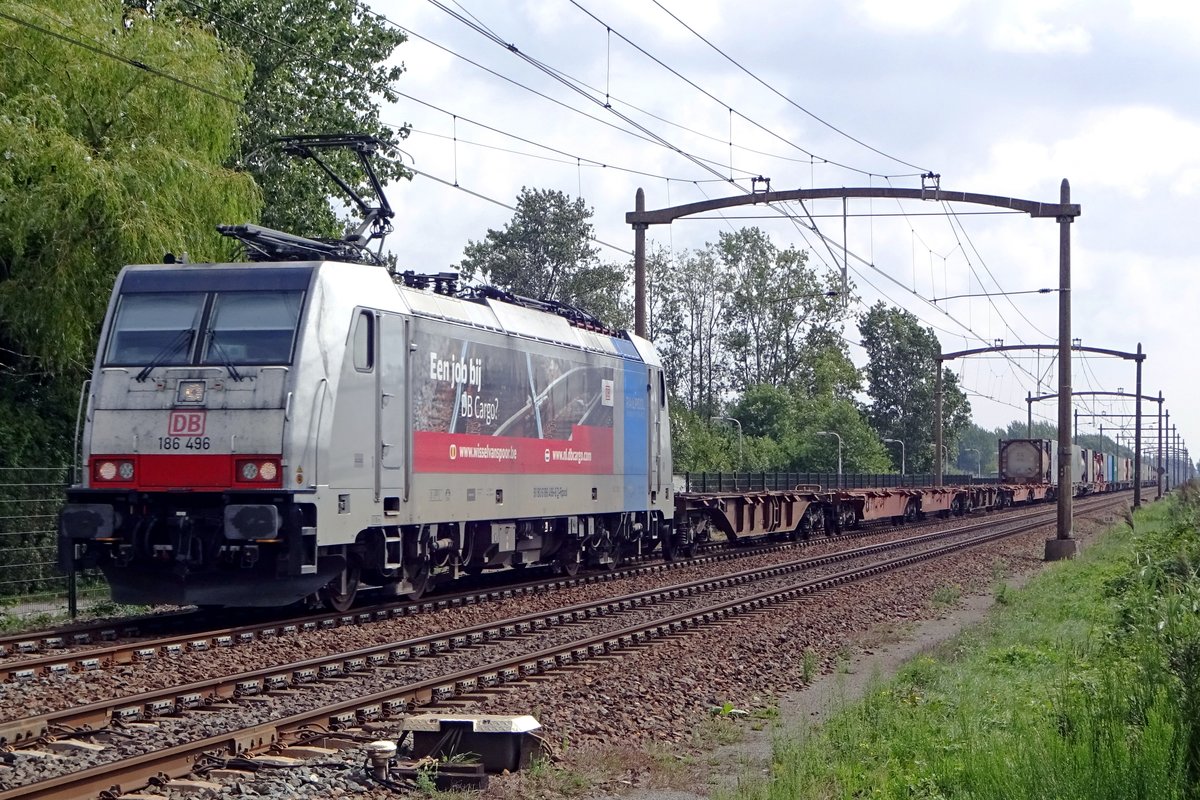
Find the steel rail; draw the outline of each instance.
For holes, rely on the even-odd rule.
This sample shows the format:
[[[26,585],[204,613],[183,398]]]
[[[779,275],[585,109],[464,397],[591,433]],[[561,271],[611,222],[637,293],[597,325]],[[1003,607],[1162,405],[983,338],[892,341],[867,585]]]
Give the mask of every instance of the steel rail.
[[[285,717],[276,721],[61,776],[37,783],[0,792],[0,800],[21,798],[65,800],[99,792],[115,787],[125,790],[158,774],[176,778],[189,773],[198,760],[217,750],[234,753],[265,747],[310,725],[323,725],[334,731],[366,721],[386,717],[409,706],[470,694],[592,659],[618,653],[644,643],[707,626],[781,602],[793,601],[814,593],[1041,528],[1053,521],[1056,513],[1051,511],[1009,530],[998,531],[917,553],[804,581],[787,588],[768,590],[751,596],[688,611],[470,669],[393,688]],[[1107,498],[1087,508],[1090,514],[1125,502]],[[1014,521],[1006,520],[992,527]]]
[[[836,535],[824,535],[802,541],[751,545],[714,542],[703,545],[706,551],[692,558],[643,564],[630,564],[610,572],[590,572],[575,576],[558,576],[517,584],[479,587],[460,594],[429,597],[419,600],[368,605],[345,612],[330,612],[266,620],[241,626],[206,629],[208,612],[181,611],[147,615],[116,621],[110,620],[0,636],[0,682],[15,679],[17,674],[32,669],[38,674],[94,668],[93,659],[109,659],[116,663],[129,663],[135,651],[149,647],[187,646],[198,640],[230,636],[239,644],[259,638],[259,634],[278,635],[286,627],[311,630],[314,623],[320,629],[366,623],[573,586],[610,581],[654,571],[739,558],[780,549],[873,535],[892,523],[882,519]],[[190,622],[200,623],[187,633],[172,634],[152,641],[91,647],[95,642],[117,642],[121,639],[137,639]],[[62,650],[74,647],[90,647],[75,653],[44,654],[46,650]],[[941,521],[934,520],[907,525],[915,530]],[[971,512],[991,511],[995,509],[976,509]],[[218,646],[213,640],[208,646]]]
[[[211,678],[185,685],[104,700],[83,706],[0,723],[0,743],[21,744],[45,735],[54,729],[104,728],[117,718],[128,722],[203,707],[213,702],[270,691],[269,685],[295,685],[334,675],[348,674],[372,667],[391,666],[411,659],[493,642],[581,620],[653,605],[710,590],[719,589],[971,533],[1021,521],[1008,519],[979,523],[843,551],[626,594],[601,601],[588,601],[548,611],[541,611],[326,656]],[[136,663],[170,662],[170,657],[185,652],[183,647],[161,651],[145,648]],[[209,650],[207,640],[199,640],[193,650]]]

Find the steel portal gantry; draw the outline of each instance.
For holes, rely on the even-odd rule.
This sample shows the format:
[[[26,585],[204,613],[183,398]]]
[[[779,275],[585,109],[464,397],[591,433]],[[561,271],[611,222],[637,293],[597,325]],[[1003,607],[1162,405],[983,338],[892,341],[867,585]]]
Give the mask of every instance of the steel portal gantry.
[[[940,176],[930,173],[922,176],[922,189],[869,187],[802,189],[775,192],[764,191],[646,211],[644,189],[638,188],[635,194],[635,210],[626,214],[626,222],[635,229],[635,334],[645,337],[646,331],[645,233],[650,224],[668,224],[681,217],[735,206],[836,198],[914,199],[938,202],[955,202],[992,206],[1026,213],[1035,218],[1054,218],[1059,224],[1059,394],[1059,447],[1070,449],[1069,430],[1071,383],[1071,314],[1070,225],[1081,213],[1080,205],[1070,203],[1070,185],[1066,178],[1061,181],[1059,203],[1048,203],[1006,197],[940,189]],[[1046,558],[1051,561],[1072,556],[1078,551],[1072,532],[1072,500],[1070,464],[1068,460],[1059,467],[1057,537],[1046,544]]]

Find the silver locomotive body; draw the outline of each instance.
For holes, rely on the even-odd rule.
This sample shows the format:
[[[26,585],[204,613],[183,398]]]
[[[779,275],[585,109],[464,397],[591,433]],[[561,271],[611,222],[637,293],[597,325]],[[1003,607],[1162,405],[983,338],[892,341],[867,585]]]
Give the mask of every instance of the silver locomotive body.
[[[571,573],[581,565],[605,565],[659,545],[670,532],[671,490],[670,430],[662,368],[651,345],[642,339],[579,327],[560,315],[493,299],[466,300],[399,285],[380,267],[331,262],[128,266],[117,280],[84,406],[80,481],[70,490],[60,525],[60,556],[67,569],[97,564],[104,572],[118,602],[253,606],[288,604],[320,591],[334,608],[347,606],[361,583],[417,596],[435,579],[547,563]]]

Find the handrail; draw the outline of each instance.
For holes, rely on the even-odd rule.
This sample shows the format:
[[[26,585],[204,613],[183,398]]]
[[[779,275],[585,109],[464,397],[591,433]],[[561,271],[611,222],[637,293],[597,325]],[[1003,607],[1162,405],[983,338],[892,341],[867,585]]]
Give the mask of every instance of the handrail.
[[[70,480],[72,485],[76,484],[83,474],[82,467],[83,456],[82,449],[81,433],[82,421],[85,415],[90,418],[92,397],[89,391],[92,382],[90,378],[84,381],[81,388],[76,418],[73,445],[73,455]],[[85,412],[85,397],[88,409]]]
[[[314,398],[310,410],[309,425],[304,448],[300,461],[302,466],[306,461],[311,443],[315,452],[314,437],[319,434],[324,408],[324,401],[328,388],[328,379],[323,377],[318,383],[319,392],[314,392]],[[319,456],[314,459],[310,488],[314,488],[318,485],[319,465]],[[314,429],[314,420],[316,424]]]

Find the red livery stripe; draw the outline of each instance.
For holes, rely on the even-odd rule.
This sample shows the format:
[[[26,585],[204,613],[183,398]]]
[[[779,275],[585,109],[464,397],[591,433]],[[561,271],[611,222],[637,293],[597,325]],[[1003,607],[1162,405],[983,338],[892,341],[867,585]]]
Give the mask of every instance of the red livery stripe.
[[[592,474],[613,475],[613,428],[574,426],[570,439],[545,439],[415,431],[413,435],[414,448],[413,461],[415,473],[498,473],[583,475]]]
[[[260,479],[250,481],[241,480],[234,463],[249,460],[262,461],[271,460],[278,464],[280,459],[279,455],[229,454],[192,454],[173,453],[169,454],[111,455],[91,455],[90,463],[108,460],[125,460],[134,462],[134,476],[132,481],[103,481],[92,477],[92,488],[125,488],[147,491],[174,489],[191,489],[203,491],[256,488],[279,488],[282,484],[282,468],[271,482]]]

